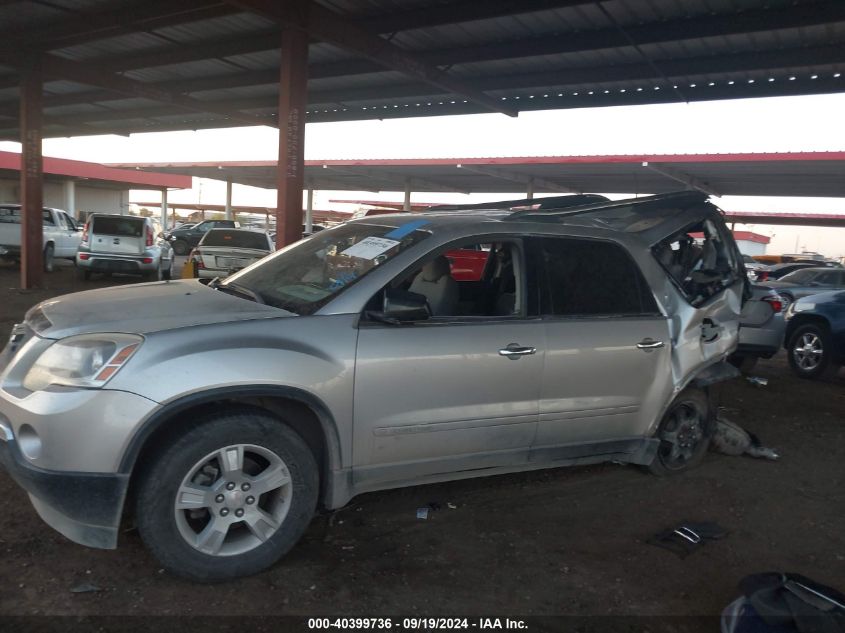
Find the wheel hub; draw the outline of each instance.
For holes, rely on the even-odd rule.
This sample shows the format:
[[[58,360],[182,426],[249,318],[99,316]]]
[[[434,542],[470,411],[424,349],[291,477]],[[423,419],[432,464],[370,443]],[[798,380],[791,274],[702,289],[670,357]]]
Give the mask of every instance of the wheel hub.
[[[178,490],[174,506],[177,526],[181,535],[190,546],[204,553],[216,556],[240,555],[259,546],[280,528],[290,507],[293,490],[292,481],[287,467],[278,455],[264,448],[250,445],[228,446],[206,456],[191,468]]]

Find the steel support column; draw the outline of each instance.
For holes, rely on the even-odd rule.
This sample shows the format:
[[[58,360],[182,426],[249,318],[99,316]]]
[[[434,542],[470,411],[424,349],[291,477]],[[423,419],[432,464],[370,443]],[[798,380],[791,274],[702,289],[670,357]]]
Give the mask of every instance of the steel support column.
[[[231,179],[227,179],[226,184],[225,213],[225,220],[233,220],[232,207],[232,191],[233,185]]]
[[[43,258],[43,176],[42,141],[42,95],[43,87],[41,63],[40,59],[30,59],[21,73],[20,100],[20,130],[22,149],[20,177],[21,219],[21,288],[25,289],[42,286],[44,263]]]
[[[277,182],[276,246],[280,248],[297,241],[302,238],[302,197],[304,181],[304,138],[307,95],[307,69],[309,36],[304,27],[307,23],[307,15],[301,15],[302,25],[287,21],[281,28],[281,57],[278,112],[279,136],[279,152]],[[307,12],[308,5],[303,3],[298,6],[303,14]]]
[[[63,182],[63,208],[69,215],[75,219],[78,219],[76,211],[75,194],[75,180],[69,179]]]
[[[407,212],[411,212],[411,180],[406,178],[405,187],[403,207],[403,211]]]
[[[166,189],[162,189],[161,202],[161,222],[163,231],[168,231],[168,190]],[[174,226],[175,224],[175,216],[174,218]],[[174,213],[175,215],[175,208]]]
[[[534,198],[534,177],[530,177],[527,183],[526,192],[526,198],[530,200]]]
[[[304,223],[305,227],[304,233],[307,235],[311,235],[313,228],[313,198],[314,190],[310,186],[307,190],[305,217]]]

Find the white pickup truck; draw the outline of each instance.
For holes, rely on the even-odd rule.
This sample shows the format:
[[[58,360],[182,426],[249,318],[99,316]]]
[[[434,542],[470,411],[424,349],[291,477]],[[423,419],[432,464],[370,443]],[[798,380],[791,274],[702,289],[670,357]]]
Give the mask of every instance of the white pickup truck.
[[[44,207],[43,212],[43,254],[45,271],[53,271],[53,262],[55,258],[74,259],[81,240],[80,228],[64,210]],[[16,260],[21,260],[21,205],[0,203],[0,258]]]

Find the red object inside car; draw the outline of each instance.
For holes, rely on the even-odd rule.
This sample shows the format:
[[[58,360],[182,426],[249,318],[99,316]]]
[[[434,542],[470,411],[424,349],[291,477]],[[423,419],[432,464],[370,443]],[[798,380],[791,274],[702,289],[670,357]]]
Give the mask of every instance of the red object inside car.
[[[489,251],[469,249],[457,249],[446,252],[445,255],[450,262],[451,272],[451,276],[457,281],[461,282],[481,280],[489,257]]]

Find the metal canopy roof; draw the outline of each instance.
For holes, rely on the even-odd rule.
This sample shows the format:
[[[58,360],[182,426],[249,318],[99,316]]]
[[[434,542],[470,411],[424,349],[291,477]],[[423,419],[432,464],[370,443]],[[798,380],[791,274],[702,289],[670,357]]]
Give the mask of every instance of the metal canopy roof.
[[[19,70],[31,54],[43,54],[45,137],[210,128],[252,124],[276,125],[279,73],[280,25],[294,23],[310,34],[307,122],[534,110],[840,92],[845,91],[845,3],[840,0],[545,0],[317,0],[308,8],[302,1],[242,0],[5,0],[0,3],[0,139],[17,140]]]
[[[172,189],[191,189],[192,181],[189,176],[145,171],[132,171],[114,168],[95,163],[47,157],[43,161],[43,173],[46,180],[61,182],[71,180],[84,182],[86,186],[123,189],[151,190]],[[19,153],[0,151],[0,178],[18,180],[21,167],[21,157]]]
[[[305,175],[306,187],[321,190],[380,191],[405,191],[407,187],[416,192],[499,193],[525,191],[531,182],[534,193],[603,193],[658,194],[689,188],[717,195],[845,197],[845,152],[807,152],[801,153],[751,154],[568,156],[544,157],[368,160],[306,160]],[[121,164],[114,166],[196,176],[267,188],[276,187],[276,161],[238,161],[234,162]]]

